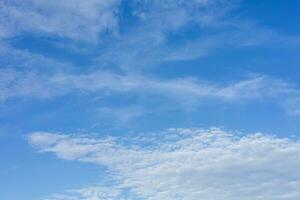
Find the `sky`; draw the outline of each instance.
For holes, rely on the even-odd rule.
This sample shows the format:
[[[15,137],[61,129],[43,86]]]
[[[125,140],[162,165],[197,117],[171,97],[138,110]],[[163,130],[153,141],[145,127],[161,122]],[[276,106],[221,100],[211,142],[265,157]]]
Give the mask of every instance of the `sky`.
[[[80,0],[0,0],[0,199],[15,200],[223,200],[300,200],[300,58],[300,25],[299,0],[275,0],[269,1],[247,0]]]

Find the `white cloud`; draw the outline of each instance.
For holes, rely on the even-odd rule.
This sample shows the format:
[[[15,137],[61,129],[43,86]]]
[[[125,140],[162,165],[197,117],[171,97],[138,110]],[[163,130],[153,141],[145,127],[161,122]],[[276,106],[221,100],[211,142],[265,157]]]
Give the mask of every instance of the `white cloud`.
[[[296,200],[300,198],[300,176],[298,172],[300,165],[300,141],[286,138],[279,138],[260,133],[248,135],[241,135],[236,133],[228,132],[215,128],[206,130],[200,129],[170,129],[166,131],[154,134],[143,134],[121,138],[89,138],[85,136],[75,136],[36,132],[29,136],[29,142],[42,152],[48,152],[56,154],[59,158],[93,163],[105,166],[112,172],[112,178],[115,183],[112,188],[129,191],[136,196],[129,199],[170,200],[196,200],[200,199],[215,200],[258,200],[262,199],[283,200]],[[90,199],[86,196],[79,199]],[[101,200],[95,196],[95,200]]]
[[[129,71],[134,71],[143,69],[153,67],[162,63],[179,60],[190,60],[197,59],[210,54],[218,53],[223,54],[223,48],[247,48],[250,46],[267,46],[272,48],[298,46],[300,40],[298,36],[284,35],[276,31],[261,26],[252,21],[236,17],[232,17],[232,11],[240,6],[241,1],[221,1],[217,0],[203,1],[182,1],[178,0],[146,1],[132,1],[137,2],[134,8],[134,13],[141,18],[133,27],[127,28],[130,30],[115,37],[96,60],[100,63],[106,63],[108,66],[113,65]]]
[[[285,43],[292,44],[299,43],[299,37],[286,37],[272,31],[253,25],[249,27],[243,20],[234,21],[226,16],[238,5],[240,1],[203,0],[184,1],[178,0],[147,1],[143,0],[134,0],[128,4],[130,14],[143,17],[139,20],[135,18],[134,26],[127,27],[120,5],[125,2],[121,0],[88,0],[84,1],[76,0],[61,1],[57,0],[50,1],[42,0],[15,0],[0,2],[0,38],[11,38],[25,34],[33,35],[37,33],[48,37],[57,36],[71,40],[52,41],[52,45],[70,51],[75,51],[79,53],[85,51],[95,54],[98,50],[97,45],[101,39],[101,33],[107,33],[111,34],[118,32],[119,20],[123,21],[127,31],[120,32],[104,42],[103,49],[99,50],[99,56],[91,56],[89,59],[107,66],[114,65],[118,68],[135,71],[137,69],[144,68],[167,61],[195,59],[206,55],[223,46],[246,46],[270,43],[279,44]],[[181,36],[186,36],[185,29],[189,26],[196,26],[199,32],[191,38]],[[170,42],[170,34],[184,40],[178,43]],[[85,41],[96,46],[83,45],[76,41]],[[14,60],[9,56],[4,54],[6,60]],[[3,40],[9,43],[11,41]],[[19,62],[20,66],[24,64]],[[10,50],[17,50],[12,48]]]
[[[116,37],[100,56],[96,59],[101,63],[105,62],[115,64],[123,69],[130,70],[148,67],[158,63],[170,60],[192,59],[200,57],[207,54],[213,46],[217,46],[217,44],[224,44],[215,37],[215,28],[220,28],[222,19],[226,15],[234,8],[235,1],[228,2],[216,0],[185,1],[177,0],[148,1],[142,0],[138,0],[133,2],[133,14],[141,18],[134,27],[130,27],[128,31]],[[188,44],[181,42],[170,45],[169,42],[170,35],[183,39],[184,29],[190,26],[195,26],[200,31],[208,32],[214,29],[214,33],[206,37],[198,33],[198,37],[194,38],[197,42],[187,42]]]
[[[0,89],[1,87],[0,96],[0,101],[4,102],[5,101],[12,98],[21,97],[47,98],[59,95],[65,94],[65,88],[57,87],[49,82],[46,77],[46,76],[34,71],[20,71],[8,69],[0,69]]]
[[[0,64],[6,68],[0,70],[0,101],[21,97],[48,98],[68,94],[75,92],[92,93],[96,96],[116,94],[138,94],[137,97],[152,95],[156,97],[168,99],[185,106],[195,105],[204,100],[210,98],[229,101],[267,99],[278,103],[293,114],[298,114],[299,89],[280,80],[263,76],[259,76],[229,84],[207,83],[197,79],[184,77],[175,79],[164,80],[154,77],[146,77],[138,68],[143,68],[149,65],[172,60],[185,60],[194,59],[207,54],[217,46],[228,45],[251,45],[260,44],[270,40],[279,40],[279,43],[297,41],[296,37],[290,40],[278,39],[282,36],[270,31],[260,28],[259,35],[256,26],[249,26],[239,22],[235,24],[230,21],[224,22],[222,17],[235,7],[236,1],[227,2],[218,0],[168,1],[142,1],[132,1],[132,12],[141,17],[135,25],[114,38],[107,44],[98,60],[102,67],[106,66],[106,62],[116,64],[118,69],[123,68],[123,74],[97,71],[91,73],[73,74],[65,72],[76,68],[70,64],[56,61],[45,56],[32,54],[28,51],[16,49],[1,41],[0,54]],[[4,27],[5,35],[12,31],[11,37],[24,32],[41,32],[77,40],[96,39],[101,32],[116,29],[118,17],[119,0],[102,1],[89,0],[85,1],[44,1],[30,0],[22,1],[16,0],[1,2],[0,13],[0,27]],[[190,38],[178,43],[168,43],[169,33],[178,33],[190,24],[197,25],[198,29],[206,31],[212,30],[217,34],[200,34],[196,37]],[[79,47],[71,42],[65,45],[70,45],[75,49]],[[138,116],[140,112],[131,112],[134,116]],[[97,64],[92,68],[99,68]],[[90,69],[92,66],[83,66]]]
[[[107,96],[118,94],[128,95],[135,94],[137,98],[148,96],[154,97],[157,99],[167,99],[180,104],[185,107],[199,105],[201,102],[212,98],[223,103],[229,102],[268,101],[277,103],[287,110],[297,110],[299,106],[298,101],[300,96],[300,92],[298,88],[282,80],[260,75],[251,77],[248,79],[238,81],[227,84],[220,84],[213,82],[207,82],[194,78],[160,79],[137,75],[128,75],[114,73],[106,71],[98,71],[87,74],[56,73],[51,75],[47,74],[43,74],[33,71],[19,71],[4,69],[0,71],[0,100],[5,101],[11,98],[49,98],[79,92],[91,94],[96,97]],[[134,112],[136,115],[141,114],[141,112]],[[292,113],[297,114],[297,112]]]
[[[84,41],[97,42],[100,34],[109,31],[116,32],[118,27],[119,18],[123,11],[119,7],[123,0],[87,0],[83,1],[77,0],[64,0],[66,1],[54,0],[50,1],[44,0],[14,0],[12,1],[0,1],[0,37],[6,38],[12,37],[24,33],[30,33],[47,34],[75,40]],[[224,8],[226,4],[221,1],[212,0],[208,1],[191,1],[187,3],[183,1],[141,1],[137,1],[127,2],[128,5],[132,7],[132,14],[138,16],[144,16],[143,27],[154,28],[158,31],[165,31],[176,30],[184,26],[191,21],[197,21],[195,18],[211,19],[216,18],[217,14],[213,14],[205,9]],[[202,12],[196,12],[199,8]]]
[[[115,199],[121,200],[125,200],[125,198],[121,197],[121,190],[116,189],[112,188],[97,186],[91,186],[93,187],[89,187],[73,190],[71,190],[62,194],[55,194],[45,198],[42,200],[117,200]]]
[[[29,32],[44,33],[70,39],[84,41],[97,41],[100,34],[108,30],[113,31],[117,26],[118,20],[116,16],[116,8],[119,4],[119,0],[87,0],[83,1],[79,0],[63,0],[65,1],[55,0],[50,1],[44,0],[27,0],[23,1],[17,0],[11,1],[0,1],[0,25],[5,28],[1,31],[3,36],[12,36],[17,35],[20,33]]]
[[[34,53],[27,50],[15,48],[8,44],[0,40],[0,63],[1,69],[3,69],[7,68],[13,71],[18,71],[18,69],[21,73],[23,70],[33,70],[46,72],[51,71],[60,71],[62,70],[67,71],[72,68],[75,67],[69,62],[64,61],[60,60],[60,61],[50,58],[44,55]]]
[[[98,109],[97,110],[98,113],[100,117],[105,118],[112,120],[113,119],[119,122],[120,123],[128,123],[132,121],[132,120],[142,116],[145,112],[144,108],[136,106],[128,106],[124,107],[102,107]]]

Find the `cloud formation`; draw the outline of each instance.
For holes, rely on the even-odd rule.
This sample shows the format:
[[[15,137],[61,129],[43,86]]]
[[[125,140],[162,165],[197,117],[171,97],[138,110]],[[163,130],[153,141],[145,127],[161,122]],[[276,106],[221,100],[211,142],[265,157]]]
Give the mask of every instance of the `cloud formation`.
[[[0,0],[0,105],[10,100],[35,99],[47,99],[71,95],[86,95],[93,100],[108,97],[122,97],[118,103],[109,101],[91,108],[84,97],[84,107],[101,113],[97,120],[107,117],[112,125],[113,120],[130,124],[131,120],[152,112],[160,115],[165,107],[180,110],[177,115],[197,109],[202,105],[236,104],[254,102],[266,102],[270,105],[277,104],[291,114],[300,115],[300,91],[299,87],[283,80],[263,75],[254,75],[244,79],[227,82],[210,82],[198,77],[183,77],[177,73],[174,78],[162,78],[159,69],[150,76],[152,67],[163,67],[163,63],[170,65],[175,61],[183,61],[194,60],[216,51],[244,48],[261,45],[266,48],[275,44],[281,47],[299,47],[299,37],[286,35],[260,26],[253,22],[240,19],[239,13],[231,13],[242,1],[206,0],[131,0]],[[138,199],[157,200],[279,200],[298,200],[300,196],[300,158],[300,140],[274,137],[263,133],[243,135],[214,128],[210,129],[171,129],[158,133],[137,135],[126,137],[109,137],[95,138],[85,135],[72,135],[47,132],[34,132],[27,139],[40,153],[53,153],[60,159],[97,164],[107,168],[108,177],[112,182],[89,186],[60,193],[47,197],[43,200],[134,200]],[[230,61],[225,61],[222,67],[231,65]],[[282,56],[286,61],[289,57]],[[32,121],[30,114],[27,119]]]
[[[82,1],[78,0],[68,0],[64,1],[56,0],[51,1],[41,0],[29,0],[21,1],[17,0],[9,1],[0,1],[0,17],[1,35],[4,37],[11,37],[23,33],[28,33],[28,32],[40,34],[48,34],[60,37],[74,40],[91,41],[97,41],[100,33],[110,30],[114,30],[118,22],[115,11],[119,4],[119,0],[107,0],[103,1],[91,0]]]
[[[33,71],[20,71],[5,69],[0,69],[0,99],[2,102],[12,98],[48,98],[70,94],[83,93],[91,94],[96,97],[107,96],[111,96],[117,94],[129,95],[134,94],[138,97],[150,96],[154,96],[159,99],[166,99],[178,102],[184,107],[192,105],[196,105],[208,99],[213,99],[218,100],[223,103],[237,101],[269,101],[277,103],[291,113],[298,114],[300,92],[298,88],[282,80],[260,75],[254,76],[247,79],[234,82],[227,84],[220,84],[212,82],[207,82],[194,78],[161,79],[139,75],[122,74],[105,71],[98,71],[86,74],[56,73],[51,75],[47,74],[43,74]]]
[[[217,128],[205,129],[170,129],[163,132],[152,134],[143,134],[125,137],[91,138],[84,136],[76,136],[43,132],[32,133],[29,137],[29,141],[40,153],[54,153],[58,158],[96,164],[107,167],[110,175],[114,182],[113,187],[122,192],[126,191],[135,196],[127,199],[142,199],[157,200],[161,199],[172,200],[180,199],[189,200],[205,199],[210,200],[258,200],[262,199],[283,200],[296,200],[300,198],[300,176],[298,172],[300,165],[300,141],[286,138],[279,138],[260,133],[245,135],[224,131]],[[87,200],[93,199],[98,200],[102,197],[91,198],[86,196],[81,198]]]
[[[225,8],[230,7],[233,3],[228,4],[221,1],[215,0],[205,1],[207,0],[185,2],[176,0],[172,1],[154,1],[136,0],[129,2],[118,0],[91,0],[81,1],[77,0],[73,1],[68,0],[64,1],[54,0],[50,2],[45,0],[27,0],[23,1],[17,0],[9,1],[5,0],[0,2],[0,38],[8,38],[17,36],[25,33],[55,36],[76,41],[81,41],[97,43],[101,35],[106,32],[117,33],[119,28],[119,20],[123,20],[123,11],[120,4],[126,4],[129,9],[128,14],[140,21],[142,25],[137,27],[150,28],[155,28],[154,32],[167,32],[178,29],[191,22],[208,25],[214,22],[222,13],[226,13]],[[215,13],[211,12],[207,12],[216,9],[224,11]]]
[[[62,194],[55,194],[45,198],[42,200],[125,200],[129,198],[124,198],[122,195],[122,191],[117,189],[98,186],[91,186],[93,187],[88,187],[79,189],[71,190]]]

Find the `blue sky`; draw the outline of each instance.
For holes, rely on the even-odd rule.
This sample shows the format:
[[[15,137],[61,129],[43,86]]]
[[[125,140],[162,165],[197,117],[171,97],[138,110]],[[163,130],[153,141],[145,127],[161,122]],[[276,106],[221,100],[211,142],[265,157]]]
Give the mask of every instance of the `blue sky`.
[[[295,200],[300,198],[300,177],[298,171],[300,164],[300,92],[299,65],[300,35],[298,1],[218,0],[162,0],[158,1],[138,0],[125,1],[121,0],[67,0],[63,1],[29,0],[2,0],[0,4],[0,199],[19,200],[141,200],[199,200],[221,200],[250,199]]]

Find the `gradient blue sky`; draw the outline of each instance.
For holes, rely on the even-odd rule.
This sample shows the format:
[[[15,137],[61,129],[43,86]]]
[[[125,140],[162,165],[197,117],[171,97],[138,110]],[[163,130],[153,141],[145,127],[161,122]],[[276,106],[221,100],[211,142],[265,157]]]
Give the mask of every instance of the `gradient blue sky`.
[[[296,174],[300,166],[300,77],[300,24],[299,1],[274,0],[270,1],[246,0],[192,0],[188,1],[174,0],[149,1],[145,0],[124,1],[120,0],[52,0],[0,0],[0,199],[17,200],[104,200],[108,199],[185,200],[219,200],[251,199],[294,200],[299,199],[300,176]],[[181,154],[189,159],[183,161]],[[289,171],[281,171],[283,167]],[[254,188],[260,184],[265,186]]]

